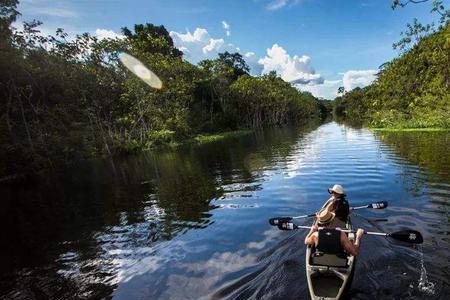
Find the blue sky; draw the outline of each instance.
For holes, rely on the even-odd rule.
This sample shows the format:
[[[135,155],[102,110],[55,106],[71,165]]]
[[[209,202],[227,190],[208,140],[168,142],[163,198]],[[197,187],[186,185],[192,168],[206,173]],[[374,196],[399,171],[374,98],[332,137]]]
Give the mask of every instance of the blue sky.
[[[437,19],[430,14],[430,3],[411,5],[393,11],[390,7],[390,0],[238,0],[230,1],[192,0],[22,0],[18,10],[23,14],[21,20],[37,19],[45,22],[41,30],[45,33],[51,33],[56,27],[62,27],[71,34],[90,32],[99,36],[120,34],[120,28],[125,26],[130,27],[138,23],[152,23],[165,26],[171,33],[177,46],[186,53],[185,58],[194,63],[202,59],[214,57],[224,50],[241,52],[251,65],[253,74],[275,70],[286,80],[297,82],[300,89],[310,91],[317,96],[333,99],[339,86],[344,86],[348,89],[366,85],[374,79],[374,74],[380,65],[398,55],[397,51],[392,49],[392,43],[398,40],[407,23],[416,18],[426,23]],[[443,1],[448,6],[450,1]]]

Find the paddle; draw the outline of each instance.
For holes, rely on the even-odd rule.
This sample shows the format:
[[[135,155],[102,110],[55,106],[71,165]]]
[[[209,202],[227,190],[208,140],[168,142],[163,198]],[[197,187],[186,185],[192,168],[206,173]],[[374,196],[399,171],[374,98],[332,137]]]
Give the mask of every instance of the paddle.
[[[350,210],[355,210],[367,208],[382,209],[388,207],[388,202],[386,201],[382,201],[378,202],[362,206],[355,207],[351,207]]]
[[[419,244],[423,243],[423,238],[420,232],[415,230],[407,229],[408,230],[403,230],[391,233],[375,232],[365,232],[365,234],[383,236],[388,237],[400,241],[413,244]],[[312,228],[309,226],[303,226],[297,225],[291,222],[279,223],[278,228],[281,230],[309,229]],[[336,229],[345,232],[355,232],[350,230]],[[320,230],[324,227],[319,227]]]
[[[276,226],[280,224],[280,223],[292,221],[294,219],[298,219],[312,217],[316,216],[316,214],[310,214],[306,215],[302,215],[293,217],[277,217],[269,219],[269,224],[273,226]],[[381,202],[372,203],[367,205],[355,207],[351,207],[350,210],[355,210],[367,208],[382,209],[386,208],[388,206],[388,202],[386,201],[379,201]]]

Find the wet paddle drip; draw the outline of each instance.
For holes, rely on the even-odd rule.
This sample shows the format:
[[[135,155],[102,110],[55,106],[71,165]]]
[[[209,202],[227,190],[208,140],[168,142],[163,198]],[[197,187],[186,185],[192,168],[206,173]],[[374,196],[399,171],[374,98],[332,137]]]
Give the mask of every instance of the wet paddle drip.
[[[422,248],[423,247],[419,246],[420,259],[421,269],[421,275],[418,284],[418,288],[420,291],[430,295],[434,295],[435,293],[435,283],[432,282],[428,280],[427,272],[425,268],[423,255]]]

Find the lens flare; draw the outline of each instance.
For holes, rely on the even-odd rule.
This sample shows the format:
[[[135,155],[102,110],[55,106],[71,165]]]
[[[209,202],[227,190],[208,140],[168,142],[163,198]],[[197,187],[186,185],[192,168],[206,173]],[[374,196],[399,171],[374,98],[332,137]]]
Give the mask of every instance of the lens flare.
[[[141,62],[137,59],[130,55],[123,52],[119,54],[119,58],[123,65],[126,67],[134,74],[150,86],[157,89],[162,89],[162,81],[151,71]]]

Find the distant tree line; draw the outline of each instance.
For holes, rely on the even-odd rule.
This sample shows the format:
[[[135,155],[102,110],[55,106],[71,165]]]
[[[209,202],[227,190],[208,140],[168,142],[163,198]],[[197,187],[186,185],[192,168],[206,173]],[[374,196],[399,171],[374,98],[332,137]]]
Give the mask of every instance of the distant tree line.
[[[92,157],[137,151],[150,148],[156,145],[184,140],[198,134],[285,124],[289,122],[305,121],[320,114],[322,105],[309,93],[299,91],[273,73],[257,77],[249,76],[249,66],[239,53],[221,53],[218,58],[201,61],[198,66],[183,60],[183,53],[175,47],[172,38],[164,27],[151,24],[136,24],[133,29],[122,28],[124,38],[100,39],[87,33],[71,38],[60,28],[54,36],[42,36],[39,31],[40,22],[34,21],[23,24],[23,29],[13,30],[11,26],[20,14],[17,10],[18,0],[3,0],[0,5],[0,132],[0,178],[19,173],[34,173],[50,167]],[[162,79],[164,87],[160,90],[152,89],[125,69],[118,61],[118,54],[121,50],[138,58]]]

